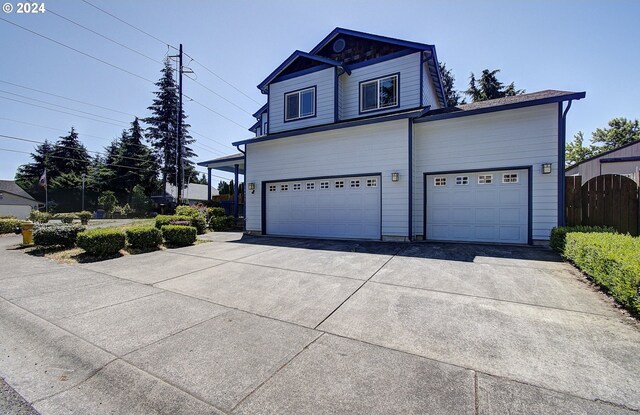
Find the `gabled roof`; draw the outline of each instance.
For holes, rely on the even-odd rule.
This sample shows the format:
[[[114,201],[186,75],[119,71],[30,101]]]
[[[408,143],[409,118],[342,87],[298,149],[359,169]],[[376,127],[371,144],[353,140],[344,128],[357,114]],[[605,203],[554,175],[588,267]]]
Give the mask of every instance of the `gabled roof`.
[[[260,126],[261,122],[259,119],[258,121],[251,126],[248,130],[252,132],[256,132],[257,128]]]
[[[19,186],[17,185],[15,181],[9,180],[0,180],[0,192],[4,192],[9,193],[31,200],[35,201],[35,199],[31,196]]]
[[[632,146],[639,145],[640,150],[640,140],[636,140],[634,141],[620,146],[614,149],[608,150],[588,158],[578,163],[571,165],[564,170],[569,170],[574,168],[582,164],[602,157],[610,154],[619,150]],[[609,159],[610,161],[606,159],[601,159],[600,162],[604,162],[631,161],[636,161],[634,160],[620,160],[626,158],[624,157],[620,158],[615,158]],[[636,158],[634,157],[628,157],[631,158]]]
[[[267,111],[268,105],[268,103],[265,103],[257,112],[252,115],[254,118],[258,118],[260,115],[266,111]]]
[[[485,113],[526,107],[579,99],[585,98],[587,92],[577,92],[554,90],[545,90],[536,92],[482,101],[429,111],[422,117],[415,120],[415,122],[424,122]]]
[[[407,41],[399,39],[377,35],[343,28],[337,27],[310,51],[311,54],[315,54],[334,39],[336,36],[343,35],[354,36],[376,41],[384,42],[418,50],[431,50],[435,46],[416,42]]]
[[[342,67],[341,63],[324,57],[318,56],[297,50],[289,56],[285,61],[264,80],[257,86],[263,93],[266,93],[266,87],[283,71],[288,67],[296,60],[300,58],[304,58],[312,60],[328,65],[338,67]]]

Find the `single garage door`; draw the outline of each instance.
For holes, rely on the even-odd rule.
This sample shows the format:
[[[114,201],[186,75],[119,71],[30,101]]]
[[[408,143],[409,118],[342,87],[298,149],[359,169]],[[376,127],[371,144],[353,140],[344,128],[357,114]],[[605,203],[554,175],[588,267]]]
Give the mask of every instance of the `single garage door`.
[[[430,240],[469,241],[528,244],[529,198],[529,183],[528,170],[502,170],[465,173],[439,174],[429,174],[425,176],[426,198],[426,238]]]
[[[315,237],[322,238],[381,239],[381,189],[380,176],[355,176],[354,177],[324,178],[293,181],[269,182],[265,183],[266,205],[266,233],[270,235]]]

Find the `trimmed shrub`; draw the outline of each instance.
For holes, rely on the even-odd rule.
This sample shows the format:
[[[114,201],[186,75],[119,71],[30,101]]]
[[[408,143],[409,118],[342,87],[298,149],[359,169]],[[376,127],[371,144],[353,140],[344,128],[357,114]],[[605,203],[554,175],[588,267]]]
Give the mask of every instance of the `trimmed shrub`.
[[[76,213],[76,215],[80,220],[83,225],[87,225],[89,222],[89,221],[93,216],[92,212],[86,211],[82,211],[78,213]]]
[[[32,210],[29,216],[29,220],[30,220],[35,223],[48,223],[52,216],[51,214],[47,212],[43,212],[36,210]]]
[[[21,221],[17,219],[7,218],[2,218],[4,219],[0,219],[0,234],[14,233],[16,227],[20,226]]]
[[[18,218],[14,215],[0,215],[0,219],[16,219]]]
[[[181,216],[192,216],[201,214],[201,211],[196,208],[192,206],[180,205],[181,206],[177,206],[175,211],[176,215]]]
[[[595,282],[606,289],[619,303],[623,305],[636,315],[640,315],[640,238],[620,234],[602,233],[568,233],[566,237],[565,256],[584,272],[590,276]]]
[[[127,241],[132,248],[141,249],[151,249],[156,248],[163,242],[162,231],[156,228],[149,226],[142,226],[125,229]]]
[[[224,208],[220,207],[209,207],[208,209],[207,207],[207,212],[209,219],[213,218],[214,217],[221,217],[226,215],[226,212]]]
[[[35,227],[33,236],[35,245],[46,247],[51,247],[58,246],[66,248],[74,247],[79,233],[84,231],[84,227],[80,225],[66,224],[60,225],[40,225]]]
[[[185,246],[192,245],[196,240],[197,236],[197,232],[196,228],[191,226],[171,225],[165,225],[161,227],[163,236],[167,243],[173,246]]]
[[[157,215],[155,223],[155,227],[161,229],[165,225],[183,225],[187,224],[191,226],[196,228],[198,234],[202,234],[206,232],[207,225],[205,220],[203,216],[199,215],[195,216],[175,215]]]
[[[556,227],[552,228],[550,236],[550,247],[558,253],[563,254],[565,244],[565,240],[567,233],[577,232],[580,233],[618,233],[614,228],[603,226],[566,226],[564,227]]]
[[[53,216],[54,219],[58,219],[59,220],[64,224],[70,224],[72,223],[74,219],[78,219],[75,213],[58,213]]]
[[[101,257],[115,255],[126,246],[126,239],[125,234],[122,230],[105,228],[106,229],[95,229],[86,231],[78,234],[77,241],[77,246],[85,250],[88,254]]]
[[[209,228],[215,231],[222,231],[230,229],[234,227],[235,223],[235,216],[213,216],[209,222]]]

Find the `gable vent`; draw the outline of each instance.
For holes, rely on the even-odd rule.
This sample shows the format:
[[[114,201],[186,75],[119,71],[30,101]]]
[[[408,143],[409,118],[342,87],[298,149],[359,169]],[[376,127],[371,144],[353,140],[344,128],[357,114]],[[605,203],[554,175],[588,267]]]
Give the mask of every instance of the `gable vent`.
[[[333,50],[335,53],[339,53],[343,51],[345,49],[346,43],[344,39],[340,38],[335,41],[333,45]]]

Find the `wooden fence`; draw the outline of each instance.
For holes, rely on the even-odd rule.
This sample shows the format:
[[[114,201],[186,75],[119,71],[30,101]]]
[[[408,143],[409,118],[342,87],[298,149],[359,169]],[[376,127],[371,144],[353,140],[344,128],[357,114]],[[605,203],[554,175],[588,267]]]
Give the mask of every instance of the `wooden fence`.
[[[566,176],[565,207],[565,223],[570,226],[579,225],[591,225],[612,226],[622,233],[629,233],[636,236],[640,233],[639,224],[639,200],[638,185],[630,178],[614,174],[608,174],[595,177],[582,185],[580,176]]]

